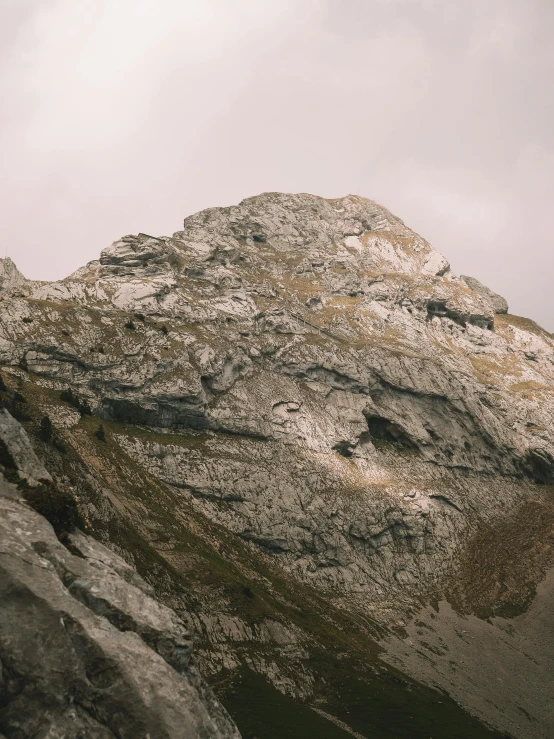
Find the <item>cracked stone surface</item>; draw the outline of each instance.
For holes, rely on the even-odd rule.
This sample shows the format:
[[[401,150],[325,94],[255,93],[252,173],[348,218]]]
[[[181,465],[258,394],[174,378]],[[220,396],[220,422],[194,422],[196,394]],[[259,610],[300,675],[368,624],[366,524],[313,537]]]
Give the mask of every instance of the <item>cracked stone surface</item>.
[[[102,251],[100,259],[57,283],[14,282],[3,289],[0,323],[0,360],[14,376],[56,389],[71,388],[87,400],[100,418],[175,432],[189,428],[221,435],[207,444],[213,451],[209,458],[172,449],[171,440],[157,445],[117,438],[124,449],[156,476],[190,494],[204,513],[258,546],[281,556],[285,566],[319,581],[364,590],[413,581],[438,567],[436,552],[452,554],[457,536],[505,496],[508,507],[520,500],[528,483],[553,483],[554,339],[532,322],[507,315],[499,297],[472,277],[456,278],[442,256],[383,207],[357,196],[328,201],[314,196],[270,193],[243,201],[238,207],[210,209],[185,219],[184,229],[170,237],[126,236]],[[68,428],[72,418],[52,405],[53,423]],[[369,493],[351,501],[339,492],[336,485]],[[483,491],[480,474],[502,480]],[[381,443],[397,445],[398,454],[383,453]],[[337,515],[320,515],[332,499]]]
[[[91,538],[79,533],[70,537],[69,549],[60,543],[47,521],[27,506],[12,486],[0,481],[0,693],[0,729],[8,737],[56,737],[62,739],[162,737],[240,737],[229,718],[203,682],[191,660],[191,637],[175,614],[152,598],[151,589],[123,560]]]
[[[554,337],[532,321],[509,314],[506,301],[473,277],[457,277],[441,254],[382,206],[354,195],[332,200],[304,194],[265,193],[228,208],[212,208],[184,219],[183,229],[168,237],[126,235],[102,251],[100,257],[60,282],[41,283],[25,280],[11,262],[2,262],[0,293],[0,371],[12,390],[19,388],[52,423],[87,472],[80,495],[98,531],[107,538],[109,518],[135,508],[135,519],[145,514],[127,489],[127,477],[140,489],[146,476],[160,485],[159,493],[177,521],[180,515],[198,520],[199,537],[213,526],[294,582],[318,589],[338,608],[367,615],[388,627],[408,624],[424,598],[455,601],[460,609],[496,612],[511,607],[523,608],[553,561],[549,532],[554,465]],[[237,644],[263,637],[234,614],[191,614],[190,623],[205,641],[201,653],[208,670],[230,669],[244,659]],[[290,693],[307,696],[314,678],[297,661],[290,669],[249,654],[250,663]],[[80,412],[59,397],[70,388],[108,428],[111,462],[92,441]],[[301,655],[299,633],[288,623],[286,642]],[[177,559],[178,535],[166,532],[167,547]],[[61,478],[63,463],[56,458],[46,473]],[[489,706],[488,719],[494,723],[503,708]]]

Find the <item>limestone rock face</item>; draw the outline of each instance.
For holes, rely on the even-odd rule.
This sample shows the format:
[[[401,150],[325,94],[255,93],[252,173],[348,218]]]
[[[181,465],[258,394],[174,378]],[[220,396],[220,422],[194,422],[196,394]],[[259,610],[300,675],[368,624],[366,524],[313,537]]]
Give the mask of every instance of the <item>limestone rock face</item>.
[[[36,485],[41,481],[52,481],[51,477],[36,455],[28,437],[21,425],[15,420],[5,408],[0,408],[0,443],[6,457],[3,462],[8,464],[12,469],[16,470],[21,478],[25,479],[27,483]]]
[[[482,496],[480,480],[465,482],[462,498],[457,490],[460,474],[495,475],[505,488],[506,505],[520,498],[521,480],[554,483],[554,433],[552,428],[554,368],[553,338],[531,322],[500,315],[506,307],[500,298],[472,278],[458,279],[438,252],[383,207],[357,196],[328,201],[314,196],[267,193],[230,208],[213,208],[185,219],[184,229],[170,237],[126,236],[102,251],[100,259],[61,282],[27,285],[27,296],[5,295],[0,322],[0,361],[15,375],[52,389],[73,389],[102,419],[175,432],[189,429],[220,434],[210,459],[180,452],[170,445],[116,438],[126,452],[162,481],[188,491],[204,515],[223,522],[235,534],[280,557],[284,565],[313,580],[373,590],[377,581],[363,572],[382,569],[385,590],[400,579],[418,581],[420,569],[434,569],[436,552],[453,546],[452,530],[462,531],[475,511],[484,516],[497,493]],[[366,491],[356,502],[335,492],[333,519],[318,513],[337,484]],[[251,447],[244,458],[237,445]]]
[[[424,599],[456,601],[461,609],[523,609],[554,558],[549,537],[550,493],[554,480],[554,337],[530,320],[508,314],[505,301],[473,278],[458,278],[438,251],[382,206],[355,195],[329,200],[306,194],[265,193],[228,208],[213,208],[186,218],[182,229],[169,237],[125,236],[103,250],[99,258],[59,283],[25,283],[24,289],[0,288],[0,370],[11,392],[21,392],[34,414],[26,426],[35,435],[40,417],[47,414],[67,452],[42,444],[50,476],[74,486],[99,536],[136,560],[137,539],[156,550],[154,582],[200,636],[202,667],[214,675],[244,663],[290,695],[308,697],[318,679],[304,659],[316,643],[290,609],[270,616],[264,609],[292,601],[279,589],[284,581],[366,624],[369,617],[384,628],[407,623]],[[221,572],[267,589],[264,608],[233,584],[224,594],[198,565],[203,556]],[[183,603],[176,572],[203,583],[197,604]],[[490,699],[485,719],[498,726],[501,712]],[[480,561],[487,563],[487,578],[474,571]],[[488,543],[519,541],[517,549]],[[540,510],[532,536],[527,522]],[[531,564],[524,570],[516,563],[524,556]]]
[[[28,281],[19,271],[11,258],[8,257],[0,259],[0,290],[6,291],[11,290],[24,289],[28,282]]]
[[[152,590],[122,559],[91,538],[77,532],[63,546],[47,521],[28,507],[12,485],[0,481],[0,732],[7,737],[55,737],[59,739],[96,739],[156,737],[238,738],[239,734],[198,673],[191,659],[191,639],[174,612],[152,599]]]
[[[494,292],[474,278],[468,276],[462,275],[461,278],[475,293],[482,295],[491,301],[494,307],[495,313],[500,314],[507,314],[509,307],[506,299]]]

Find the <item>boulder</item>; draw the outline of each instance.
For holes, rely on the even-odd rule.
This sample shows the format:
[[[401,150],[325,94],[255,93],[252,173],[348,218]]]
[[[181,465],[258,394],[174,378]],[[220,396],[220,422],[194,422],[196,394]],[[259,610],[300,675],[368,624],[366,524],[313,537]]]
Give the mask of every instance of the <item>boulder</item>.
[[[136,739],[143,736],[152,739],[239,739],[238,731],[202,679],[193,663],[191,636],[173,611],[154,600],[151,589],[120,557],[79,531],[68,538],[66,547],[57,538],[48,521],[26,505],[13,486],[0,481],[0,731],[9,739],[23,737],[55,737],[59,739]]]
[[[488,300],[492,303],[495,314],[504,314],[508,313],[509,306],[505,298],[496,293],[475,278],[468,276],[462,275],[461,279],[467,284],[470,289],[478,295]]]

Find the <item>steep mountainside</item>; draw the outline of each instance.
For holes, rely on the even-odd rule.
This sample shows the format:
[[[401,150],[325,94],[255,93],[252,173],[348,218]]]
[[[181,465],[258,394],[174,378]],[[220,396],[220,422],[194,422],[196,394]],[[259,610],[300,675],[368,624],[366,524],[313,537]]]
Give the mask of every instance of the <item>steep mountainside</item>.
[[[0,478],[0,733],[0,738],[71,739],[134,739],[138,737],[224,739],[240,739],[239,733],[200,676],[192,660],[190,634],[173,611],[156,602],[153,589],[124,560],[79,530],[69,531],[80,517],[72,497],[59,491],[33,451],[24,429],[5,409],[0,409],[0,451],[4,473]],[[20,481],[19,490],[5,477]],[[52,520],[54,529],[40,512]]]
[[[245,200],[236,207],[210,209],[185,219],[183,230],[170,237],[126,236],[102,251],[100,258],[58,283],[27,282],[8,259],[0,269],[0,358],[4,405],[25,427],[56,486],[75,496],[90,533],[128,560],[196,635],[199,665],[246,737],[478,737],[483,736],[550,737],[554,732],[551,683],[554,643],[546,625],[552,593],[554,506],[554,337],[529,320],[510,315],[506,301],[471,277],[456,278],[441,255],[382,206],[354,195],[330,201],[313,196],[270,193]]]

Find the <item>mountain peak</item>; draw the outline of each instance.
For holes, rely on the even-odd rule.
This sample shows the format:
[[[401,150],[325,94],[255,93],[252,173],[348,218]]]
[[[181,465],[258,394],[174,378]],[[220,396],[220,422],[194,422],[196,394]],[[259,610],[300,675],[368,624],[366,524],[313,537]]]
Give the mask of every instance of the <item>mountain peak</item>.
[[[274,687],[350,725],[348,712],[332,713],[353,700],[347,689],[353,674],[371,709],[367,722],[351,726],[359,734],[375,733],[375,697],[392,684],[401,715],[421,716],[421,686],[399,687],[401,680],[378,677],[388,670],[374,641],[388,634],[385,649],[410,674],[438,685],[485,722],[522,736],[552,736],[540,690],[550,670],[541,651],[544,618],[535,617],[535,642],[525,636],[528,621],[510,617],[525,611],[552,561],[554,458],[554,338],[529,320],[510,315],[504,300],[473,278],[455,276],[443,256],[387,209],[356,194],[329,200],[309,194],[263,193],[230,207],[208,209],[185,218],[182,229],[170,236],[125,235],[102,251],[99,258],[62,281],[1,290],[0,357],[3,405],[21,418],[55,484],[72,485],[97,535],[142,568],[162,597],[186,617],[203,644],[197,654],[205,673],[240,686],[264,676]],[[490,680],[491,664],[509,648],[512,680]],[[418,735],[448,737],[463,718],[458,713],[445,734],[429,726],[430,707]],[[22,280],[11,262],[2,262],[8,285]],[[428,706],[461,711],[442,693]],[[472,726],[460,730],[462,736],[499,736]],[[463,636],[470,628],[484,648],[470,649]],[[391,637],[401,624],[411,638]],[[310,737],[327,734],[308,722]],[[495,615],[507,616],[510,626],[497,626]],[[15,463],[0,454],[0,466]]]
[[[12,288],[16,288],[24,286],[28,281],[19,271],[10,257],[3,258],[0,258],[0,290],[6,290]]]

